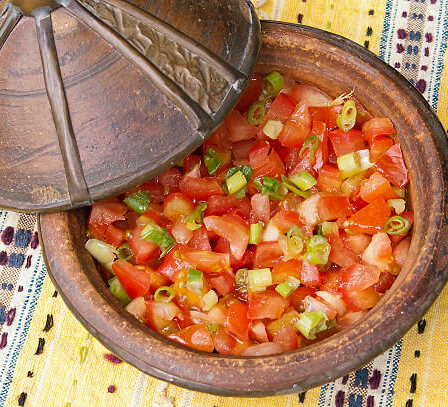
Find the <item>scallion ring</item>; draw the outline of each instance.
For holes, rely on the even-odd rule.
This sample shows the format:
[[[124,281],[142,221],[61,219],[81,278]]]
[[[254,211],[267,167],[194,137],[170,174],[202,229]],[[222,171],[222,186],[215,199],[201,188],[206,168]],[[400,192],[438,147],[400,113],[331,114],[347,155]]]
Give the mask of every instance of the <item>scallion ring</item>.
[[[264,103],[260,102],[255,102],[249,109],[247,116],[247,121],[252,125],[259,125],[263,120],[266,114],[266,109]]]
[[[411,225],[410,224],[409,220],[403,217],[399,216],[391,216],[386,222],[384,226],[384,228],[385,232],[391,235],[399,235],[406,234],[409,230]]]
[[[353,100],[347,100],[344,104],[343,108],[341,112],[338,116],[336,121],[339,128],[344,131],[347,131],[353,128],[356,122],[357,111],[356,106]]]
[[[315,164],[316,159],[315,158],[315,154],[319,146],[319,139],[317,135],[311,135],[305,140],[299,153],[299,156],[302,160],[307,149],[309,152],[309,163],[311,166]]]
[[[165,302],[165,303],[169,302],[174,298],[175,294],[175,292],[173,288],[168,286],[161,286],[155,291],[154,296],[154,300],[158,302]]]
[[[264,86],[266,91],[269,96],[270,97],[274,97],[278,95],[284,87],[284,80],[282,76],[279,72],[275,71],[274,71],[270,73],[264,78]]]

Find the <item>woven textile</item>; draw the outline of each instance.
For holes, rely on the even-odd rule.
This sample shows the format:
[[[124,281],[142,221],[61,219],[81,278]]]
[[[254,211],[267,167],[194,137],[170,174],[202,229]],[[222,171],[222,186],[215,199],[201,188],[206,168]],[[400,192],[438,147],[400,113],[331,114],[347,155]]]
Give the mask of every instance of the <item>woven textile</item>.
[[[63,407],[106,406],[174,406],[178,407],[215,406],[223,407],[308,406],[329,407],[448,406],[448,396],[446,368],[448,361],[447,331],[448,327],[448,288],[444,291],[424,318],[415,326],[393,347],[361,369],[333,382],[300,394],[257,399],[225,398],[198,393],[169,385],[145,375],[111,354],[82,327],[68,310],[47,277],[38,240],[35,215],[0,211],[0,406]],[[448,27],[448,0],[253,0],[260,17],[304,24],[331,31],[349,38],[368,48],[402,73],[422,93],[439,115],[444,125],[448,126],[448,71],[444,66]]]

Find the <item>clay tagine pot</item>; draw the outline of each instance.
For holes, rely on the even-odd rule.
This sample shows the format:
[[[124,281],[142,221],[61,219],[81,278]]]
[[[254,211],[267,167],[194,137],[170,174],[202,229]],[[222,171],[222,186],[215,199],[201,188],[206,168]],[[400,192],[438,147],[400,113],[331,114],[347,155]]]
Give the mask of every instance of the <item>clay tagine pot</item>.
[[[223,395],[246,396],[262,396],[302,391],[337,378],[363,365],[395,343],[425,312],[440,292],[448,277],[447,257],[448,222],[447,218],[448,166],[447,159],[448,145],[443,128],[432,110],[416,89],[398,73],[365,49],[344,38],[316,29],[283,23],[263,22],[262,27],[262,48],[255,71],[264,74],[274,69],[301,82],[313,84],[334,96],[356,89],[356,96],[366,108],[377,116],[390,117],[397,130],[397,138],[401,145],[410,174],[410,193],[415,215],[413,238],[407,262],[393,286],[362,322],[317,344],[279,355],[249,358],[205,353],[186,348],[162,337],[137,321],[121,307],[109,292],[92,259],[84,248],[86,237],[86,209],[40,215],[40,223],[42,243],[50,276],[70,309],[91,333],[107,347],[136,367],[150,375],[187,388]]]

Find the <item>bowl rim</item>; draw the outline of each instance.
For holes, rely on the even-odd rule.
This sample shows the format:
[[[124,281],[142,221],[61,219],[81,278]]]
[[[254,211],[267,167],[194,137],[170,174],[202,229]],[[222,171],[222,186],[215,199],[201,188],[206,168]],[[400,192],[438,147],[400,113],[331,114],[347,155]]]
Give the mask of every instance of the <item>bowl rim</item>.
[[[143,327],[135,320],[112,330],[113,335],[105,337],[98,322],[106,320],[106,314],[98,316],[87,313],[88,308],[94,301],[90,299],[77,298],[77,294],[64,289],[65,283],[55,269],[53,261],[46,254],[49,243],[47,239],[51,219],[61,219],[65,216],[71,216],[70,213],[39,214],[38,224],[44,259],[51,279],[67,305],[84,326],[107,347],[141,370],[157,378],[188,389],[225,396],[240,396],[249,397],[277,395],[303,391],[328,382],[363,365],[391,346],[416,322],[421,318],[438,295],[448,279],[448,270],[446,266],[446,248],[443,254],[445,262],[434,278],[429,280],[427,275],[413,282],[416,286],[432,288],[425,289],[423,300],[410,307],[400,309],[401,314],[390,324],[394,327],[379,340],[370,339],[368,343],[363,343],[359,327],[354,327],[337,334],[326,340],[302,349],[277,355],[252,358],[210,354],[189,349],[174,343],[153,332],[149,333],[147,344],[154,350],[154,344],[160,346],[160,353],[167,344],[166,353],[170,355],[180,350],[194,367],[188,369],[185,361],[180,360],[165,370],[156,366],[156,361],[152,364],[145,363],[128,345],[125,350],[119,342],[130,327],[138,327],[139,336],[148,334],[149,328]],[[346,341],[353,353],[353,358],[341,357],[335,354],[337,364],[328,370],[314,366],[319,373],[315,375],[309,375],[296,384],[292,378],[283,379],[290,384],[280,390],[264,389],[259,387],[254,390],[236,390],[213,384],[214,372],[210,373],[210,379],[200,382],[197,373],[202,369],[231,366],[247,371],[258,368],[260,363],[265,364],[264,369],[271,369],[272,373],[280,371],[283,365],[300,363],[300,354],[311,354],[324,344],[334,343],[333,347],[326,346],[335,353],[337,346],[334,338]],[[348,50],[377,69],[381,69],[402,89],[408,92],[411,99],[422,109],[421,114],[427,123],[439,154],[438,158],[442,168],[441,184],[444,188],[440,192],[443,209],[448,199],[447,192],[448,179],[447,168],[441,164],[448,161],[448,144],[444,128],[428,103],[418,91],[397,71],[384,62],[370,51],[346,38],[316,28],[284,22],[270,21],[262,21],[262,29],[286,28],[299,34],[315,37],[334,46]],[[106,307],[108,315],[116,319],[125,316],[126,312],[115,303],[105,299],[95,288],[92,292],[94,300]],[[431,241],[434,248],[441,235],[447,236],[448,220],[438,213],[438,228],[432,236],[425,236],[425,242]],[[435,253],[418,254],[424,260],[426,275],[438,269],[433,260]],[[376,312],[370,312],[360,326],[374,330],[380,323],[372,321]],[[379,309],[389,302],[387,293],[375,309]],[[236,373],[231,379],[236,383],[242,376]],[[401,287],[410,282],[405,278],[398,283]],[[83,281],[76,280],[79,287],[87,281],[85,276]],[[368,346],[368,351],[360,351],[361,345]],[[80,261],[76,253],[71,253],[73,259]]]

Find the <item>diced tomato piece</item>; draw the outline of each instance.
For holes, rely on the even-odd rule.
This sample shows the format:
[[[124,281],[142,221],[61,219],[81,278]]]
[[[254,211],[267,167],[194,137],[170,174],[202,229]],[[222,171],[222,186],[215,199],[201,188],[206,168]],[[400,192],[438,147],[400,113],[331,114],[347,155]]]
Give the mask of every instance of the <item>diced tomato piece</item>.
[[[371,145],[372,143],[377,137],[395,135],[396,131],[391,120],[389,118],[381,117],[375,117],[363,124],[362,128],[362,132],[367,142]]]
[[[353,216],[348,219],[348,224],[347,229],[352,232],[357,233],[363,233],[372,235],[382,230],[385,223],[390,216],[391,210],[384,199],[379,199],[374,201],[354,214]]]
[[[381,270],[386,269],[393,259],[392,247],[390,239],[386,233],[381,232],[373,235],[371,242],[362,255],[362,259],[365,264],[369,264],[377,266]]]
[[[340,190],[343,180],[340,172],[337,166],[332,164],[326,164],[319,170],[319,175],[317,179],[317,188],[321,191],[325,191],[331,193],[336,193],[340,192]]]
[[[112,265],[115,274],[126,292],[130,298],[134,298],[146,295],[148,293],[150,286],[150,274],[144,269],[139,269],[135,267],[130,263],[121,259],[117,259]]]
[[[254,223],[261,222],[265,224],[269,222],[271,214],[270,202],[268,195],[264,195],[257,193],[251,197],[251,219]]]
[[[168,334],[172,332],[178,330],[178,326],[174,319],[177,318],[180,320],[184,319],[181,309],[177,305],[172,302],[158,302],[151,300],[146,300],[146,325],[160,333]]]
[[[342,270],[341,275],[341,288],[352,288],[356,289],[363,290],[377,283],[379,279],[380,273],[380,269],[373,265],[367,265],[355,264]]]
[[[311,127],[311,119],[310,114],[308,108],[305,104],[299,104],[295,109],[288,119],[285,123],[283,129],[278,138],[282,146],[289,147],[294,147],[299,148],[308,137],[310,135]]]
[[[388,137],[378,137],[376,138],[375,138],[370,147],[370,161],[374,163],[375,162],[382,157],[385,152],[391,147],[395,144],[394,143],[392,139]]]
[[[202,225],[200,228],[194,231],[191,238],[188,243],[188,246],[197,249],[202,250],[211,251],[211,247],[208,236],[206,228]]]
[[[381,293],[385,293],[391,287],[394,282],[396,278],[397,277],[388,272],[383,272],[380,274],[379,281],[374,285],[374,289],[378,292]]]
[[[303,84],[296,84],[291,90],[290,96],[296,103],[302,103],[308,106],[328,106],[328,102],[332,99],[324,92],[315,86]]]
[[[300,278],[301,284],[302,284],[309,287],[319,287],[321,284],[321,273],[320,275],[319,269],[316,265],[312,265],[305,261],[302,261],[301,277]]]
[[[176,168],[171,168],[165,171],[156,178],[156,182],[162,186],[169,189],[171,191],[178,188],[181,178],[182,180],[182,175],[180,171]]]
[[[239,199],[232,195],[213,195],[208,198],[207,203],[207,207],[205,213],[206,216],[215,215],[223,215],[233,208],[237,208],[239,204]]]
[[[330,131],[328,135],[333,147],[334,151],[338,157],[347,154],[360,150],[365,149],[365,141],[361,131],[356,129],[352,129],[348,131],[344,131],[340,129],[334,129],[336,130]]]
[[[231,354],[235,348],[236,342],[235,338],[227,333],[225,328],[219,326],[216,332],[213,337],[214,346],[217,352],[221,354]]]
[[[225,125],[227,126],[228,132],[229,141],[233,143],[236,142],[247,140],[254,138],[258,131],[257,127],[248,123],[247,118],[242,115],[238,110],[233,110],[227,117],[225,121]]]
[[[348,307],[350,311],[355,312],[367,310],[375,306],[379,302],[380,297],[377,291],[375,291],[374,287],[369,287],[363,290],[352,288],[343,288],[343,298]]]
[[[336,121],[338,116],[342,110],[342,105],[335,105],[333,106],[309,107],[309,112],[312,120],[316,120],[321,122],[325,122],[329,131],[337,127],[337,123]]]
[[[249,293],[249,300],[248,311],[247,315],[249,319],[265,319],[263,318],[275,319],[280,318],[284,311],[289,305],[290,301],[284,298],[274,290],[267,289],[266,291],[257,294],[253,293]]]
[[[174,238],[177,243],[180,244],[188,244],[189,241],[192,237],[193,233],[181,219],[176,219],[176,220],[172,222],[168,229],[171,234]]]
[[[125,219],[124,216],[128,209],[127,205],[117,200],[108,200],[104,201],[96,202],[92,205],[89,217],[89,224],[109,225],[116,221]]]
[[[263,90],[263,86],[264,80],[262,76],[257,73],[250,78],[246,87],[236,107],[237,111],[243,112],[247,111],[252,105],[253,103],[257,102]]]
[[[179,246],[175,246],[164,258],[162,264],[158,267],[156,271],[169,279],[174,282],[175,281],[175,277],[178,271],[189,268],[190,267],[194,267],[193,264],[188,261],[181,255]]]
[[[280,178],[281,174],[285,174],[285,167],[278,153],[266,142],[256,142],[254,144],[249,152],[249,157],[250,165],[253,170],[253,178],[259,178],[266,176]]]
[[[408,171],[405,164],[401,149],[399,144],[395,144],[384,153],[380,159],[378,159],[375,165],[379,172],[386,178],[394,184],[397,188],[403,188],[409,182]]]
[[[289,327],[285,327],[273,335],[273,342],[277,343],[281,345],[284,351],[289,350],[293,350],[298,348],[298,337],[296,332],[294,328]]]
[[[231,150],[232,152],[232,157],[234,161],[234,166],[235,165],[242,165],[240,164],[236,164],[235,162],[246,161],[245,164],[249,164],[248,159],[249,161],[249,152],[254,142],[251,140],[246,140],[248,141],[243,141],[232,144]]]
[[[203,219],[204,224],[208,231],[212,231],[225,239],[229,242],[231,251],[236,260],[240,260],[243,256],[247,248],[249,239],[249,229],[242,218],[237,215],[231,215],[229,216],[208,216]]]
[[[190,214],[194,209],[194,204],[191,198],[187,195],[183,193],[178,192],[172,193],[166,197],[163,203],[164,216],[170,220],[174,221],[177,217]]]
[[[319,145],[317,150],[315,153],[315,162],[312,168],[316,171],[319,171],[328,161],[328,137],[326,127],[326,123],[314,120],[312,123],[312,127],[311,134],[317,135],[319,139]]]
[[[116,248],[120,247],[123,244],[125,236],[125,231],[112,224],[112,225],[107,226],[102,237],[102,240]]]
[[[292,304],[294,308],[300,310],[302,306],[302,301],[308,296],[315,296],[316,289],[312,287],[302,286],[300,286],[295,290],[291,296],[291,298]]]
[[[331,250],[329,258],[331,261],[341,267],[348,267],[354,264],[359,262],[359,256],[354,252],[348,248],[345,247],[342,242],[339,238],[330,237]]]
[[[201,156],[195,154],[191,154],[184,158],[183,169],[184,177],[193,171],[196,166],[197,168],[197,177],[202,177],[208,175],[208,171]],[[210,143],[214,137],[213,135],[205,142]]]
[[[255,250],[253,262],[254,269],[255,268],[272,267],[276,264],[281,260],[283,256],[283,252],[277,241],[273,242],[260,242],[257,246]]]
[[[249,335],[251,339],[256,341],[259,342],[267,342],[269,341],[266,330],[265,324],[260,320],[252,320],[249,326]]]
[[[253,256],[249,250],[245,250],[243,257],[239,260],[234,257],[232,251],[231,251],[229,242],[225,238],[220,237],[214,248],[215,252],[228,254],[230,259],[230,264],[233,269],[238,269],[250,264],[251,264]]]
[[[139,226],[132,230],[132,238],[129,242],[130,247],[134,255],[135,262],[139,264],[140,263],[145,263],[152,259],[156,257],[160,254],[159,246],[151,242],[141,239],[141,234],[142,230]]]
[[[362,129],[362,125],[366,122],[373,118],[373,117],[357,99],[353,96],[349,97],[355,104],[357,111],[356,122],[355,126]]]
[[[368,180],[361,181],[360,188],[360,195],[363,200],[369,203],[381,198],[385,200],[393,199],[399,197],[392,188],[388,180],[379,173],[375,171]]]
[[[221,186],[215,178],[210,177],[204,178],[200,178],[186,177],[180,185],[180,191],[192,198],[200,201],[204,201],[213,195],[224,195],[224,191],[223,191]]]
[[[196,324],[183,329],[169,335],[169,338],[179,343],[192,348],[195,349],[207,352],[213,352],[214,346],[212,338],[210,332],[205,324]]]
[[[407,259],[409,251],[411,240],[410,236],[398,243],[394,250],[394,259],[396,264],[402,268],[403,268]]]
[[[296,107],[296,104],[294,100],[284,93],[279,93],[276,97],[267,111],[265,118],[259,126],[259,130],[263,130],[264,126],[267,121],[271,120],[284,122],[293,114]]]
[[[303,224],[300,219],[298,212],[290,210],[281,210],[273,217],[271,221],[273,225],[274,225],[279,229],[280,233],[284,234],[288,231],[291,226],[295,225],[301,228]]]
[[[247,316],[248,312],[248,306],[241,303],[235,302],[229,305],[228,311],[225,324],[227,331],[234,335],[238,338],[244,340],[249,340],[249,325],[250,321]]]
[[[301,274],[302,265],[300,261],[296,259],[291,259],[285,262],[281,261],[274,266],[272,270],[272,280],[273,284],[279,284],[285,281],[289,275],[300,280]]]
[[[159,204],[163,202],[164,198],[168,193],[162,185],[159,185],[153,182],[149,183],[145,183],[125,193],[125,196],[128,196],[136,192],[141,191],[148,191],[151,197],[151,203],[154,203]]]
[[[353,251],[358,254],[362,254],[369,244],[371,240],[371,236],[363,234],[350,235],[344,232],[341,232],[341,238],[345,246]]]
[[[317,298],[309,296],[304,299],[303,304],[305,312],[314,312],[323,311],[329,319],[333,319],[337,314],[337,310],[335,309],[319,296]],[[323,291],[320,291],[315,294],[319,295]]]
[[[234,279],[230,274],[226,273],[222,273],[220,276],[216,277],[210,279],[210,284],[221,296],[225,296],[229,294],[233,291],[234,287]]]
[[[346,196],[342,195],[325,195],[321,196],[317,204],[319,217],[321,221],[328,221],[333,220],[351,215],[352,213],[350,202]]]
[[[205,273],[219,273],[229,269],[230,265],[229,254],[217,253],[211,251],[199,250],[188,247],[179,247],[179,253],[182,258],[184,258],[187,263],[191,264],[190,268],[191,267],[197,268]]]
[[[331,292],[339,293],[340,289],[340,284],[342,275],[342,271],[339,267],[337,268],[332,268],[326,272],[322,273],[322,281],[321,290],[325,290]]]

